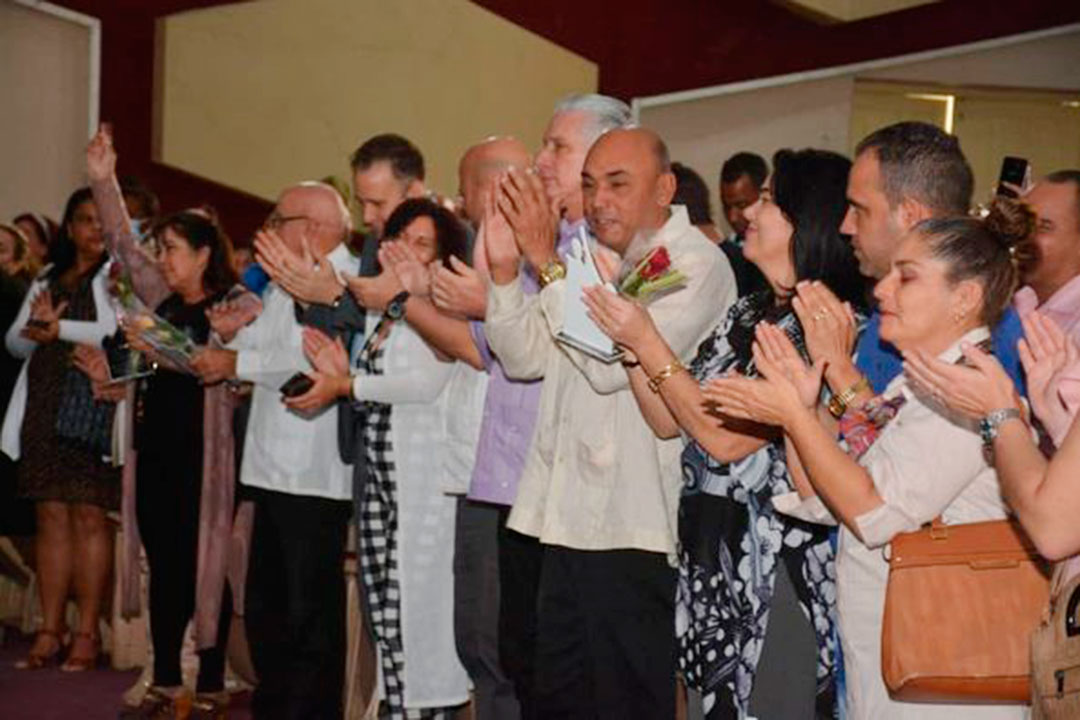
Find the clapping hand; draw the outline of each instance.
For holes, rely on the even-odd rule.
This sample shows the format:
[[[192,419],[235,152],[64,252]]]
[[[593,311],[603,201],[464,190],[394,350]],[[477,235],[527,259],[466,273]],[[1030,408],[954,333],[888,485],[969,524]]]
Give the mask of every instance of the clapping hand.
[[[1077,407],[1070,407],[1069,397],[1073,394],[1063,392],[1063,385],[1078,380],[1071,375],[1076,372],[1080,354],[1073,340],[1062,332],[1055,322],[1035,311],[1022,318],[1025,338],[1020,341],[1018,348],[1027,379],[1028,395],[1033,411],[1050,434],[1056,445],[1060,446],[1076,414]]]
[[[386,240],[379,244],[378,259],[381,266],[385,269],[390,269],[397,277],[402,287],[412,295],[419,297],[428,297],[431,293],[431,271],[422,263],[413,249],[407,244],[401,241]]]
[[[583,297],[589,316],[606,335],[621,346],[637,354],[642,342],[659,336],[651,317],[646,309],[633,300],[620,295],[601,285],[585,287]]]
[[[557,205],[548,199],[539,176],[532,170],[524,171],[511,167],[500,181],[496,204],[499,210],[505,217],[513,231],[516,242],[527,261],[535,268],[539,268],[556,257],[555,248],[559,216]]]
[[[303,349],[314,370],[307,373],[314,383],[310,389],[301,395],[291,398],[284,398],[283,402],[291,409],[308,414],[316,412],[341,397],[347,397],[351,390],[351,380],[348,370],[348,355],[340,338],[332,339],[324,333],[314,328],[305,328],[303,332]]]
[[[385,310],[390,301],[405,288],[397,274],[391,269],[384,266],[379,275],[367,277],[345,275],[344,277],[349,291],[363,308],[378,311]]]
[[[948,363],[921,350],[904,353],[904,370],[909,379],[922,391],[928,394],[941,404],[972,419],[981,419],[995,410],[1012,407],[1021,408],[1022,404],[1011,379],[994,357],[970,343],[964,343],[960,346],[968,364]]]
[[[805,412],[817,402],[825,366],[821,359],[808,367],[782,331],[772,326],[763,325],[758,328],[753,349],[754,363],[762,378],[752,379],[744,376],[730,375],[709,381],[702,389],[705,399],[714,403],[723,414],[768,425],[786,426],[800,413]]]
[[[212,330],[216,333],[222,342],[227,343],[233,339],[238,331],[252,322],[258,317],[262,310],[262,301],[253,293],[245,292],[239,296],[232,299],[227,298],[207,309],[206,314]]]
[[[521,252],[514,237],[514,233],[505,216],[497,206],[496,198],[499,191],[498,185],[494,184],[485,199],[483,216],[477,240],[483,243],[486,258],[494,283],[504,285],[512,281],[517,275],[521,257]]]
[[[20,333],[23,337],[40,344],[50,343],[58,339],[60,318],[68,305],[68,301],[62,301],[54,306],[51,293],[48,289],[43,289],[31,300],[30,313],[30,320]]]
[[[792,306],[802,326],[808,353],[815,362],[820,360],[831,366],[849,362],[853,351],[857,332],[855,316],[850,303],[842,302],[821,281],[802,281],[796,285],[796,294],[792,299]]]
[[[450,314],[476,320],[483,320],[486,315],[487,303],[487,279],[481,271],[451,256],[449,268],[433,263],[431,270],[431,287],[434,304],[441,310]],[[478,238],[476,247],[478,251],[484,245]],[[484,253],[474,251],[474,259]]]
[[[314,252],[306,235],[301,237],[301,253],[298,254],[288,247],[277,232],[263,228],[256,233],[255,242],[256,260],[263,268],[275,283],[300,302],[327,305],[331,304],[345,291],[332,265],[325,257]]]
[[[88,344],[77,344],[72,353],[72,365],[85,374],[91,382],[92,394],[95,400],[102,400],[112,402],[117,402],[125,397],[127,389],[121,384],[111,382],[111,375],[105,350]]]

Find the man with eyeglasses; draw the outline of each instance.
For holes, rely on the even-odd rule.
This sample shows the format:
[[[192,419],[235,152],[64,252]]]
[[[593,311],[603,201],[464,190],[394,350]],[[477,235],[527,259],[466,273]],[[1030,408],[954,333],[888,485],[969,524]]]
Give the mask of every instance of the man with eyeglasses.
[[[191,362],[206,383],[234,378],[255,383],[240,478],[256,505],[246,592],[246,626],[259,683],[252,701],[255,717],[328,718],[342,716],[345,660],[345,616],[344,553],[352,493],[352,472],[339,455],[337,440],[338,406],[310,416],[292,412],[281,402],[281,387],[294,373],[312,370],[302,348],[302,309],[277,283],[271,283],[263,297],[263,313],[250,325],[240,330],[225,349],[204,349]],[[260,234],[271,233],[293,253],[314,253],[336,273],[356,274],[359,265],[344,243],[351,233],[351,220],[342,198],[332,187],[319,183],[306,183],[284,190]]]

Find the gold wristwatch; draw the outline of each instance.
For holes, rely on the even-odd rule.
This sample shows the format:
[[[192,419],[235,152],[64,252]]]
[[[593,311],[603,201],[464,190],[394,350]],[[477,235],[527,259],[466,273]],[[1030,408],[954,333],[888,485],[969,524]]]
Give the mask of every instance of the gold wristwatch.
[[[538,269],[537,273],[540,287],[545,287],[552,282],[566,277],[566,266],[556,258],[546,263]]]
[[[843,416],[850,402],[861,392],[870,388],[870,383],[866,376],[862,376],[859,380],[840,393],[833,395],[829,401],[827,407],[831,415],[838,419]]]

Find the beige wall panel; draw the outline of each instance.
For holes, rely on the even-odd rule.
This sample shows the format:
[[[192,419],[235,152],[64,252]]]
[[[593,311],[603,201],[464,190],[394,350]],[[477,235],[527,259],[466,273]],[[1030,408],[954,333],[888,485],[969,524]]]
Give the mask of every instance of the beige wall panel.
[[[0,118],[0,155],[4,160],[7,178],[0,186],[0,219],[7,222],[17,213],[28,210],[42,212],[59,220],[67,197],[76,187],[84,183],[85,148],[89,124],[89,31],[87,27],[9,2],[0,0],[0,95],[6,99]]]
[[[974,199],[978,202],[987,201],[995,190],[1003,156],[1009,155],[1027,158],[1031,163],[1035,177],[1055,170],[1080,168],[1080,109],[1063,105],[1061,96],[1012,96],[1006,92],[997,95],[959,97],[956,112],[956,131],[971,164],[976,183]]]
[[[930,82],[948,85],[983,85],[1051,89],[1080,89],[1080,31],[1009,46],[969,53],[959,56],[914,63],[860,74],[860,79],[885,79],[915,82]]]
[[[283,186],[301,179],[348,174],[347,157],[368,135],[396,131],[412,139],[426,155],[429,185],[450,195],[457,191],[456,162],[464,147],[491,134],[513,134],[536,147],[555,100],[567,93],[595,90],[597,66],[464,0],[263,0],[179,14],[166,19],[161,30],[163,67],[160,156],[164,162],[267,198],[273,198]]]
[[[717,186],[719,170],[724,160],[735,152],[746,150],[759,153],[769,161],[777,149],[813,147],[846,153],[853,82],[850,76],[796,85],[758,90],[669,105],[641,108],[640,123],[654,129],[668,142],[672,158],[694,168],[710,185],[714,215],[719,227],[725,227],[720,215]]]

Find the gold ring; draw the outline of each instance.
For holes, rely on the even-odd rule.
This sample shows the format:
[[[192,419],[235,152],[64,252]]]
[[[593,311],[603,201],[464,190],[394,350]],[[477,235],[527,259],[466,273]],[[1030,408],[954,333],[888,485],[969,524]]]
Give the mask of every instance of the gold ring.
[[[829,315],[829,312],[824,309],[820,310],[812,316],[812,321],[819,321],[823,319]]]

